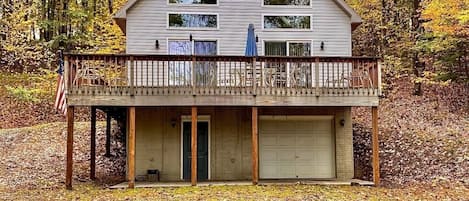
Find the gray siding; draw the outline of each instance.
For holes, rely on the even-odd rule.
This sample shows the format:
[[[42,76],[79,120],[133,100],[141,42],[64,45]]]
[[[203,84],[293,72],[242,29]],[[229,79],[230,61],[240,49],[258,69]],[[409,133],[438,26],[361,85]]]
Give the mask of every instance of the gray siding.
[[[263,55],[263,41],[268,40],[313,40],[313,56],[351,56],[351,18],[332,0],[313,0],[312,7],[295,8],[287,7],[262,7],[262,0],[219,0],[219,6],[200,6],[194,5],[186,6],[168,5],[166,0],[141,0],[127,11],[127,45],[126,52],[132,54],[167,54],[167,39],[188,39],[191,33],[195,40],[218,40],[219,55],[244,55],[248,24],[253,23],[256,28],[256,33],[259,37],[258,50],[259,54]],[[167,12],[219,13],[218,21],[219,25],[219,30],[167,30]],[[304,31],[271,31],[262,29],[262,17],[265,14],[289,15],[293,14],[304,15],[312,15],[312,30]],[[325,50],[321,52],[320,47],[321,40],[325,42]],[[155,40],[159,41],[161,49],[155,49]]]

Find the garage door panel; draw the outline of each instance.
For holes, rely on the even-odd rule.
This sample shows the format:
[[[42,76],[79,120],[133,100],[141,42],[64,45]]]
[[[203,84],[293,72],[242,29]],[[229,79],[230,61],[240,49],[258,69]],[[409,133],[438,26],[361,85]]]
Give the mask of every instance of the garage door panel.
[[[330,135],[329,137],[319,137],[315,138],[314,142],[311,144],[316,147],[316,146],[323,147],[329,147],[333,144],[332,143]]]
[[[265,135],[260,142],[260,146],[265,146],[272,145],[276,146],[277,144],[277,136],[275,135]]]
[[[310,131],[314,128],[314,124],[310,121],[297,121],[293,123],[295,125],[296,131],[305,131],[309,132]]]
[[[314,174],[312,167],[311,169],[311,165],[297,165],[295,170],[297,175],[298,175],[298,178],[313,178],[315,173]]]
[[[269,149],[266,149],[260,153],[260,157],[262,160],[267,162],[272,161],[277,161],[277,150],[270,150],[269,152]]]
[[[311,162],[315,160],[314,155],[310,153],[312,153],[312,151],[308,151],[302,150],[304,151],[297,151],[296,155],[297,163],[300,162]]]
[[[313,126],[314,124],[314,130],[319,131],[326,131],[328,132],[332,130],[332,129],[330,121],[322,120],[317,120],[319,121],[314,121]]]
[[[277,168],[278,168],[277,164],[274,164],[270,165],[266,164],[263,169],[264,170],[260,171],[260,177],[263,178],[275,178],[278,173]]]
[[[292,146],[294,147],[296,143],[296,137],[293,135],[285,135],[283,136],[279,136],[277,145],[280,146]]]
[[[317,154],[315,154],[315,162],[318,164],[322,164],[327,165],[333,163],[332,157],[330,157],[330,151],[320,150],[322,151],[317,151]]]
[[[315,142],[314,137],[310,134],[308,135],[300,135],[298,136],[297,134],[296,141],[296,146],[312,146]]]
[[[287,150],[279,152],[278,153],[278,157],[277,159],[280,163],[280,161],[293,162],[295,161],[296,157],[295,150]]]
[[[265,179],[300,178],[333,178],[335,174],[333,155],[332,125],[330,120],[323,121],[313,120],[261,120],[260,125],[260,137],[259,141],[260,147],[260,177]]]
[[[287,164],[280,164],[278,168],[278,172],[279,178],[295,178],[296,176],[296,175],[295,171],[291,171],[295,169],[295,165],[291,163]]]

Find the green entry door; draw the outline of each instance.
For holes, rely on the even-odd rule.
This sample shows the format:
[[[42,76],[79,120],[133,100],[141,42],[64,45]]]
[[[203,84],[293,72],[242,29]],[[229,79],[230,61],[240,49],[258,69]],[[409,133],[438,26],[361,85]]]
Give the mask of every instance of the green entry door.
[[[197,125],[197,177],[199,181],[208,180],[208,152],[209,152],[208,148],[209,122],[198,122]],[[191,122],[183,122],[183,179],[187,181],[191,179]]]

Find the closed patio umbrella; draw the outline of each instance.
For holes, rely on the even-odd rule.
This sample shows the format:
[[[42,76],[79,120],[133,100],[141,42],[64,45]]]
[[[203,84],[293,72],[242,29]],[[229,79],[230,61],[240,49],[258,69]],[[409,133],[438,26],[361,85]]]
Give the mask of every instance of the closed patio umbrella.
[[[257,48],[255,32],[254,26],[253,24],[249,24],[248,28],[247,39],[246,43],[245,56],[250,57],[255,57],[258,55]],[[250,84],[253,84],[253,79],[256,73],[255,74],[254,68],[255,62],[255,58],[253,58],[252,62],[253,68],[247,67],[246,70],[241,73],[240,76],[241,81],[242,85],[250,85],[246,82],[250,80]]]
[[[255,33],[254,25],[253,24],[249,24],[247,36],[246,47],[245,52],[245,56],[252,57],[256,56],[258,55],[257,48]]]

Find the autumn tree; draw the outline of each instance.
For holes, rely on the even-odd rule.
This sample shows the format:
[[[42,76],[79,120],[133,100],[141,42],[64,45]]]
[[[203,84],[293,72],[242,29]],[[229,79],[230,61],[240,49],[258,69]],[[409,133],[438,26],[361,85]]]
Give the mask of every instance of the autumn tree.
[[[454,79],[463,78],[467,79],[469,75],[469,0],[427,0],[425,9],[422,12],[422,18],[426,21],[424,25],[426,32],[426,40],[421,43],[418,47],[426,52],[432,64],[433,69],[439,74],[441,79]]]
[[[91,1],[83,0],[1,0],[0,9],[0,38],[1,42],[0,47],[0,69],[11,71],[33,71],[40,68],[48,67],[56,58],[54,55],[58,49],[64,49],[65,51],[82,52],[116,53],[123,52],[125,40],[123,34],[112,19],[112,15],[125,3],[125,0],[93,0]]]

